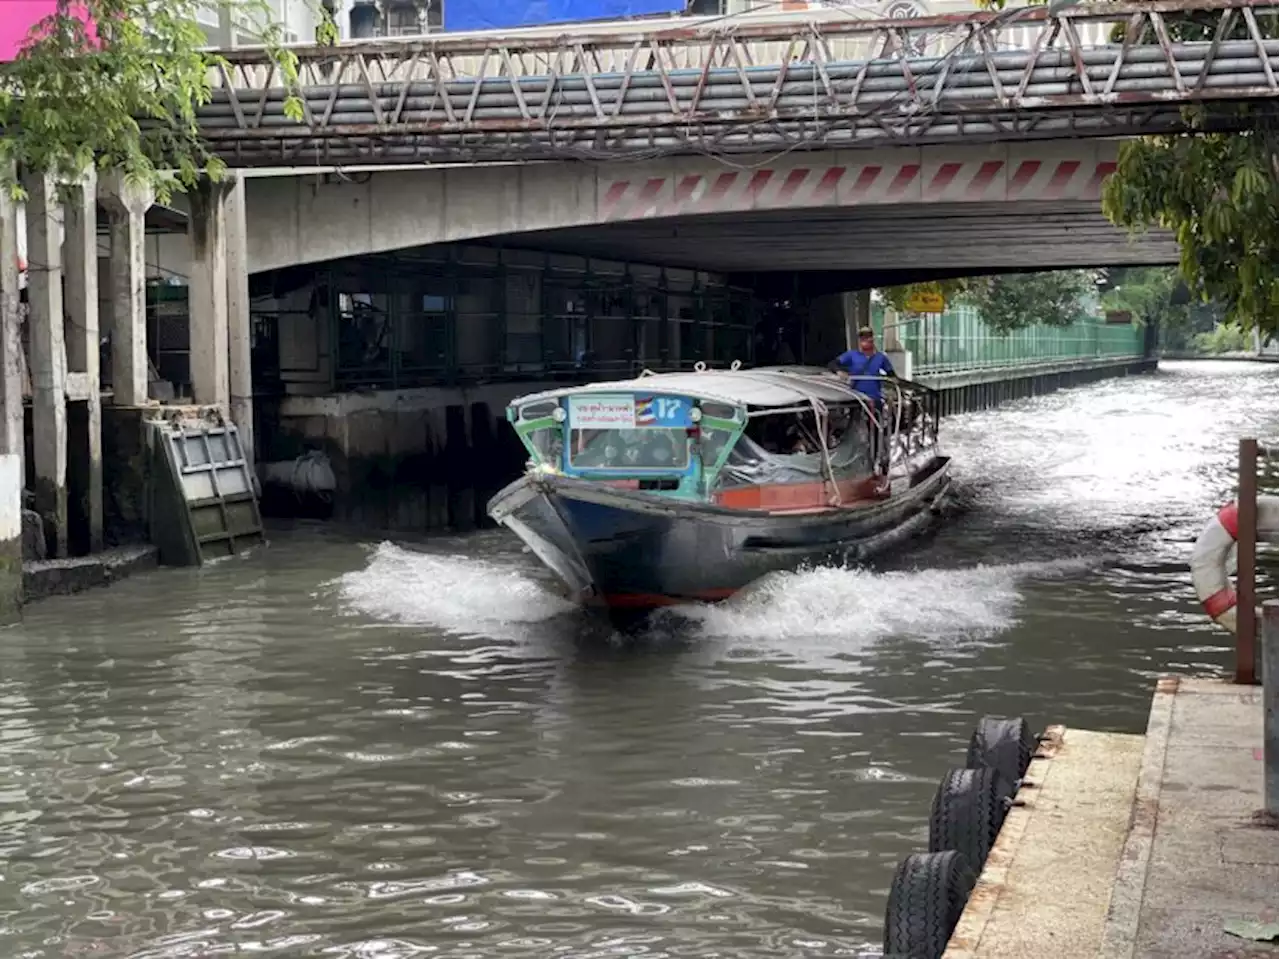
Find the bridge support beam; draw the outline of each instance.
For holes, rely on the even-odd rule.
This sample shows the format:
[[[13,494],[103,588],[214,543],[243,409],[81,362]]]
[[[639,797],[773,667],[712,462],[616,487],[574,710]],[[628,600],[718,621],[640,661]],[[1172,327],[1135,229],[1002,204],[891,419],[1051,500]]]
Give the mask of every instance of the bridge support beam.
[[[103,476],[102,471],[97,222],[97,176],[92,166],[72,188],[66,207],[64,248],[66,277],[65,351],[67,372],[68,488],[70,499],[69,534],[73,551],[87,553],[101,551],[103,544]]]
[[[205,179],[189,193],[190,211],[188,226],[192,258],[189,283],[190,356],[193,399],[198,405],[217,406],[227,415],[230,411],[227,243],[227,186]]]
[[[7,191],[0,189],[0,622],[9,622],[17,617],[22,599],[22,542],[21,531],[24,479],[24,413],[22,379],[23,368],[19,295],[18,207]]]
[[[254,444],[253,397],[251,360],[252,342],[244,177],[237,174],[228,193],[226,203],[226,263],[229,340],[229,386],[231,418],[238,428],[242,447],[253,475]]]
[[[33,456],[36,511],[41,515],[49,557],[65,557],[68,544],[67,499],[67,455],[66,356],[63,299],[62,207],[58,194],[58,183],[48,174],[32,174],[24,177],[27,201],[29,327],[31,364]]]
[[[154,194],[147,188],[125,182],[123,175],[115,174],[102,180],[99,195],[108,213],[110,238],[109,283],[113,406],[143,407],[148,401],[149,366],[147,348],[146,317],[145,214],[154,202]]]

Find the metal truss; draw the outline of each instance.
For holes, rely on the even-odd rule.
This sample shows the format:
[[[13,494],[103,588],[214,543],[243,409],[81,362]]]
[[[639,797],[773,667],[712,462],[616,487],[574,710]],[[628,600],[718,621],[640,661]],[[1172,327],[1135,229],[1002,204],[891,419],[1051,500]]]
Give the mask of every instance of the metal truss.
[[[213,100],[199,111],[201,130],[215,152],[233,166],[258,166],[645,158],[677,153],[756,154],[798,149],[980,142],[1174,132],[1186,129],[1183,107],[1195,103],[1265,101],[1275,111],[1280,65],[1276,0],[1148,0],[1078,6],[1051,15],[1044,7],[911,19],[857,20],[838,9],[776,16],[660,22],[649,30],[635,22],[500,34],[451,35],[291,49],[299,58],[299,87],[287,90],[269,53],[258,49],[228,51],[213,80]],[[302,98],[302,123],[284,115],[290,92]],[[1213,120],[1221,130],[1231,127],[1226,113]]]

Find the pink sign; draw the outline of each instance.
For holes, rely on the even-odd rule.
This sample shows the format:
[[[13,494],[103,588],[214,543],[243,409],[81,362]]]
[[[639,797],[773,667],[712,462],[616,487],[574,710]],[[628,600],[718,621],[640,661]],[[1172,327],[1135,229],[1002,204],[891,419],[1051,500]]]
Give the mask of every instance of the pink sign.
[[[57,0],[0,0],[0,62],[12,60],[17,56],[33,26],[57,11]],[[74,11],[83,18],[83,12],[78,10]]]

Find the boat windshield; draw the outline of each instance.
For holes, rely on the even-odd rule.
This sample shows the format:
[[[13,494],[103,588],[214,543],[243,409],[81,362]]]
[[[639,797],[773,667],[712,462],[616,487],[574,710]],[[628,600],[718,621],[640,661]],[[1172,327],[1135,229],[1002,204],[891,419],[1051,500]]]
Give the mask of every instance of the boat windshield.
[[[633,470],[655,470],[684,471],[690,463],[686,429],[648,428],[644,429],[575,429],[571,431],[570,464],[574,469]]]
[[[811,413],[788,413],[755,418],[734,446],[720,471],[716,486],[723,489],[739,486],[820,482],[825,476],[823,456],[817,439],[815,419]],[[866,417],[857,409],[833,409],[829,418],[827,439],[832,471],[836,478],[850,478],[867,474],[872,470]]]

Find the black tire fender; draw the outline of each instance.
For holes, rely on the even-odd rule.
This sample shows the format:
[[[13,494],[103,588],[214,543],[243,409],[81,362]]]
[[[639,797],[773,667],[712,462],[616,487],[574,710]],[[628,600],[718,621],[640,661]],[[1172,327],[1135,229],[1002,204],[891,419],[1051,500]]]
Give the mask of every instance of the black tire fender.
[[[958,922],[975,883],[975,876],[962,855],[954,850],[936,853],[908,855],[897,867],[890,888],[885,914],[884,959],[940,959]]]
[[[971,737],[966,757],[966,767],[972,769],[990,768],[996,770],[1011,788],[1024,776],[1037,747],[1038,743],[1025,719],[1020,717],[1010,719],[986,716],[980,720]]]
[[[935,853],[951,850],[961,853],[972,869],[980,872],[995,841],[1006,814],[1009,788],[996,771],[989,769],[953,769],[944,776],[934,797],[929,824],[929,852]]]

